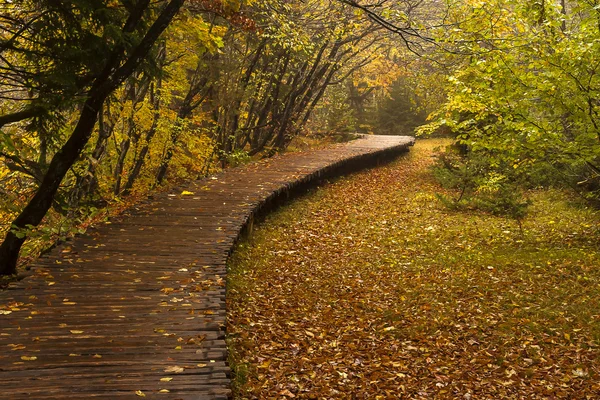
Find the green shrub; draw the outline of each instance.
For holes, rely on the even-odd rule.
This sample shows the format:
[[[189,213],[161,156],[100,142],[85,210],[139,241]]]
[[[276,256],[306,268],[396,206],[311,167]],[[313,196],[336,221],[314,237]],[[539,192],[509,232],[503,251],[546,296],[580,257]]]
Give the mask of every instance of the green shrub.
[[[475,152],[458,143],[454,143],[446,148],[444,152],[438,154],[436,162],[433,167],[433,173],[437,180],[444,188],[454,190],[454,196],[439,194],[438,198],[446,207],[456,210],[478,210],[505,217],[521,222],[525,218],[530,201],[524,197],[523,184],[526,180],[526,174],[502,162],[492,154],[481,152]]]

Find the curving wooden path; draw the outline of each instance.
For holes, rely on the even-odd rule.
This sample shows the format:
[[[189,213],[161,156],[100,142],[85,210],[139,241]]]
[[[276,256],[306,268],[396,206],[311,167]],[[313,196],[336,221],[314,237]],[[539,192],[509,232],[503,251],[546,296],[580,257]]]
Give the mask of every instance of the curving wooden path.
[[[240,233],[256,214],[321,178],[364,167],[406,151],[413,142],[411,137],[367,136],[349,143],[311,152],[288,154],[263,162],[229,170],[210,178],[193,182],[171,193],[155,196],[122,216],[57,247],[32,265],[32,275],[0,292],[0,399],[136,399],[141,398],[174,399],[225,399],[230,395],[225,334],[225,279],[227,258]]]

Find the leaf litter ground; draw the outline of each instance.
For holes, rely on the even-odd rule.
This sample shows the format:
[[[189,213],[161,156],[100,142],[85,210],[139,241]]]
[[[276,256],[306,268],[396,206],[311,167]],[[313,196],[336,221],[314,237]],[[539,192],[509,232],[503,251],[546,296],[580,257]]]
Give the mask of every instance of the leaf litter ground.
[[[320,399],[348,398],[467,399],[600,399],[600,293],[599,214],[582,206],[574,206],[564,194],[552,190],[529,193],[536,202],[520,233],[518,223],[482,213],[449,212],[435,198],[440,191],[429,170],[434,150],[442,140],[419,141],[409,154],[390,164],[334,181],[272,214],[237,249],[230,262],[228,282],[228,332],[237,398],[297,398]]]

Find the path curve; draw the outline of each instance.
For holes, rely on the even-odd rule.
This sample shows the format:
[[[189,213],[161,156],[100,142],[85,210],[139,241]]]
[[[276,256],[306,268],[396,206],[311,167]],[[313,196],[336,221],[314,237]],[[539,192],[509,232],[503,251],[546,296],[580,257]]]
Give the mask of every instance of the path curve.
[[[411,137],[369,135],[355,141],[320,150],[282,155],[262,162],[228,170],[209,178],[193,182],[170,193],[155,196],[119,217],[57,247],[33,264],[31,276],[0,292],[0,392],[5,399],[128,399],[151,398],[170,400],[226,399],[231,394],[225,337],[225,279],[227,259],[240,233],[256,213],[263,212],[320,179],[363,168],[406,151],[415,139]]]

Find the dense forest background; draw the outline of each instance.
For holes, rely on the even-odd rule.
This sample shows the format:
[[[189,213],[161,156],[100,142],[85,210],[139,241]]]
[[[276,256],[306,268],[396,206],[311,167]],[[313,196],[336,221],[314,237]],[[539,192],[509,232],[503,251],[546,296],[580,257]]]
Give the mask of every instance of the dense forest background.
[[[515,194],[514,186],[567,185],[592,202],[600,199],[600,123],[599,119],[600,5],[596,0],[558,1],[534,0],[455,0],[355,1],[231,0],[111,1],[84,0],[68,1],[4,1],[0,6],[0,224],[4,241],[0,248],[0,274],[14,273],[22,244],[27,244],[22,255],[35,254],[54,239],[76,232],[105,210],[185,179],[196,179],[221,168],[277,153],[299,143],[349,132],[411,135],[418,126],[420,134],[446,134],[457,138],[456,152],[440,160],[445,182],[463,189],[460,200],[476,193]],[[508,197],[508,210],[519,209],[519,201]]]

